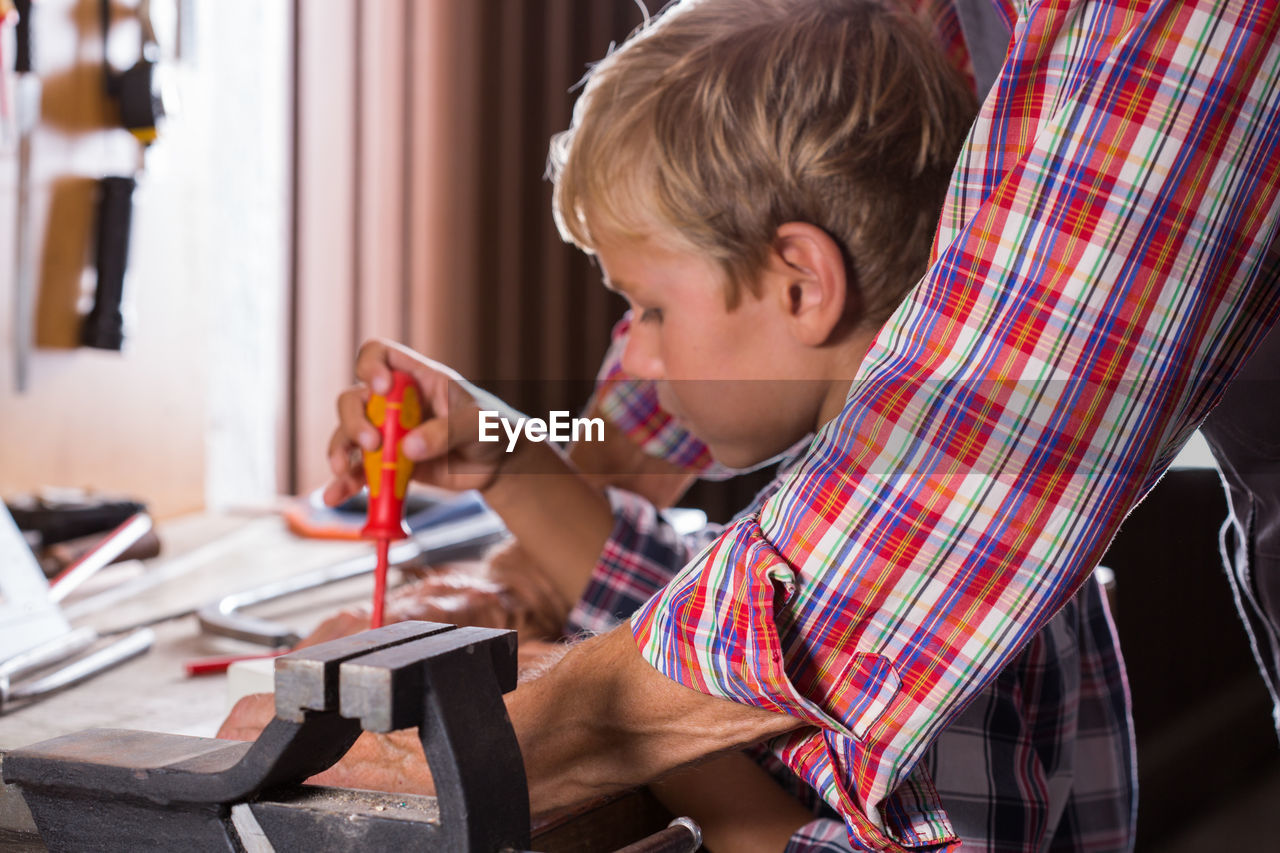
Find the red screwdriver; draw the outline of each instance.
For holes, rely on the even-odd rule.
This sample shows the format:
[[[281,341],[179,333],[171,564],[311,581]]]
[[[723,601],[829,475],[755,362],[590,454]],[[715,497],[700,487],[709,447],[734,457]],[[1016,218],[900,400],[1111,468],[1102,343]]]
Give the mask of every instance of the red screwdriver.
[[[369,493],[367,522],[361,533],[363,538],[377,540],[377,561],[371,627],[382,627],[390,542],[408,538],[410,531],[403,519],[403,505],[414,464],[404,456],[400,447],[401,439],[422,421],[422,405],[417,385],[408,373],[393,370],[391,390],[385,395],[373,394],[366,407],[367,418],[380,430],[382,441],[380,449],[363,453]]]

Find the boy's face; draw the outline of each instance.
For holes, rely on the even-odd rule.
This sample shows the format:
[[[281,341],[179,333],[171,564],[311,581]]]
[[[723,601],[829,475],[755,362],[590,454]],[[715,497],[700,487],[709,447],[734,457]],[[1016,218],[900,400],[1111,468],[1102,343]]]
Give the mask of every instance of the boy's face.
[[[717,460],[731,467],[748,467],[778,454],[815,429],[823,394],[830,385],[815,375],[812,354],[792,340],[786,323],[785,298],[774,294],[766,282],[759,297],[746,290],[733,312],[726,308],[722,270],[713,260],[668,242],[619,238],[600,241],[596,253],[608,287],[625,295],[633,311],[629,341],[622,360],[623,370],[636,378],[656,380],[661,405],[708,446]]]

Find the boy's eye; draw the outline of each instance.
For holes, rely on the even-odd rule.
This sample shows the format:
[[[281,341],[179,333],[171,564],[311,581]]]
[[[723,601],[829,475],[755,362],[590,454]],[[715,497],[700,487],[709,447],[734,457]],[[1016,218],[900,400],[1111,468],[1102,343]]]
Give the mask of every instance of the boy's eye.
[[[646,323],[662,322],[662,310],[658,308],[650,308],[642,310],[639,322]]]

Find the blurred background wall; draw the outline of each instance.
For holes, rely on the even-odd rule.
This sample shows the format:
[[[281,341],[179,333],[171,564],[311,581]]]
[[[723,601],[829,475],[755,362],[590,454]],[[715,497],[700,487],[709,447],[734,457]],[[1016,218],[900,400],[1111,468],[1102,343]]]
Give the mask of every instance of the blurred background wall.
[[[100,0],[39,0],[35,14],[35,69],[45,83],[42,121],[34,135],[32,221],[38,266],[38,327],[28,391],[13,386],[13,263],[0,263],[0,455],[0,494],[65,485],[128,493],[146,500],[159,515],[261,502],[322,484],[335,395],[352,381],[351,367],[358,342],[377,334],[402,340],[501,390],[528,410],[580,407],[623,303],[604,291],[589,260],[560,242],[550,216],[550,185],[542,179],[549,136],[568,124],[573,86],[589,64],[644,19],[633,0],[382,0],[357,3],[317,0],[153,0],[157,20],[182,12],[185,43],[161,28],[161,62],[176,99],[137,179],[126,300],[126,342],[121,353],[77,347],[80,320],[92,300],[96,179],[136,173],[139,154],[103,84]],[[7,137],[0,149],[0,258],[14,258],[17,142]],[[138,0],[114,0],[110,28],[112,63],[122,70],[138,57]]]
[[[162,515],[263,498],[277,489],[285,381],[284,304],[288,283],[291,5],[285,0],[155,3],[165,72],[171,114],[139,173],[139,144],[120,124],[119,110],[105,90],[100,0],[37,0],[34,15],[34,68],[44,83],[41,121],[32,138],[30,219],[36,263],[35,342],[27,391],[15,388],[14,328],[17,143],[10,120],[0,147],[0,495],[49,486],[90,488],[137,495]],[[81,315],[93,301],[97,179],[136,174],[131,252],[125,287],[125,344],[122,353],[78,347]],[[139,59],[137,0],[119,0],[111,5],[110,57],[121,71]],[[7,117],[12,120],[13,25],[3,30]],[[178,46],[176,21],[179,5],[186,14],[184,43]]]

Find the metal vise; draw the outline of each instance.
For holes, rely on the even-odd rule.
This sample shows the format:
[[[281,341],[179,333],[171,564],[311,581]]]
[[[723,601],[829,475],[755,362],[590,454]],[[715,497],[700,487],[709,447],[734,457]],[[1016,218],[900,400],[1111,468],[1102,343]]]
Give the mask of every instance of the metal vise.
[[[276,660],[276,716],[253,743],[113,729],[90,729],[9,752],[3,762],[4,781],[18,785],[50,851],[256,851],[375,850],[495,851],[528,849],[530,830],[528,792],[520,753],[502,698],[516,683],[516,636],[514,632],[407,621],[292,653]],[[385,732],[416,726],[437,790],[436,798],[303,786],[302,781],[334,764],[364,731]]]

